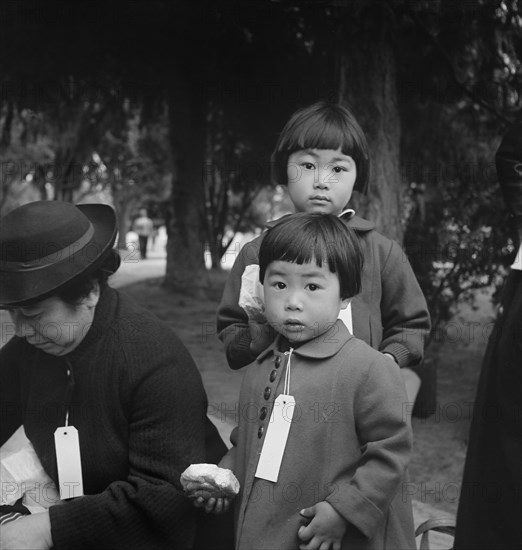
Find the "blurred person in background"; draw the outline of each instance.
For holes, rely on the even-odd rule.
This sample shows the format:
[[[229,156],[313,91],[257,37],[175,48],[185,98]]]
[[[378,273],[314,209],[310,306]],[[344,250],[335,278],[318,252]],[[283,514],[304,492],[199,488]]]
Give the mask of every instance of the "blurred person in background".
[[[148,239],[153,235],[154,231],[154,227],[153,222],[148,216],[147,211],[144,207],[139,210],[139,217],[135,220],[133,226],[133,230],[138,234],[140,254],[141,259],[146,259],[147,255]]]

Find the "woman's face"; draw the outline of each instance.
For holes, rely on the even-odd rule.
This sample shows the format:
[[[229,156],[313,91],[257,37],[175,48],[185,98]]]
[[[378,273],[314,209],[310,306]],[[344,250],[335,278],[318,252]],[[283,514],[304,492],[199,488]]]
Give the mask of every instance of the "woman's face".
[[[78,305],[74,306],[67,303],[57,297],[51,297],[31,305],[23,307],[16,307],[8,310],[15,327],[15,335],[26,339],[28,343],[51,355],[60,356],[68,354],[78,346],[87,333],[93,321],[95,308],[99,297],[99,291],[94,291]]]

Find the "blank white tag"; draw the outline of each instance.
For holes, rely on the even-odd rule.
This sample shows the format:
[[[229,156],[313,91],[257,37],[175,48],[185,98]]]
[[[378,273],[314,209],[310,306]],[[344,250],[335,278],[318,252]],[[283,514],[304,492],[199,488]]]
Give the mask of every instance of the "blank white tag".
[[[350,333],[351,334],[353,335],[353,331],[352,312],[351,303],[350,301],[345,309],[341,309],[339,314],[338,319],[342,320],[345,325]]]
[[[275,400],[256,471],[255,476],[270,481],[277,482],[279,472],[290,428],[295,407],[295,401],[294,397],[290,395],[280,394]]]
[[[58,472],[60,496],[61,500],[83,496],[83,484],[81,462],[78,430],[72,426],[58,427],[54,434]]]

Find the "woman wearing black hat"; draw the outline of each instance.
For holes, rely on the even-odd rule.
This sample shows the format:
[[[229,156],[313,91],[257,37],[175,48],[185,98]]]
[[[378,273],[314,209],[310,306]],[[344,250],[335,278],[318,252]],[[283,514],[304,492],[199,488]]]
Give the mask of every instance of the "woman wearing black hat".
[[[112,248],[117,234],[114,209],[106,205],[75,205],[57,201],[32,202],[11,212],[0,223],[0,306],[10,312],[14,336],[0,351],[0,445],[22,425],[44,468],[57,486],[64,502],[41,513],[28,515],[0,527],[0,547],[40,549],[145,548],[192,548],[195,530],[194,507],[184,498],[179,482],[181,472],[192,463],[217,461],[227,450],[206,415],[207,400],[199,373],[188,351],[166,325],[107,284],[107,277],[118,269],[120,258]]]

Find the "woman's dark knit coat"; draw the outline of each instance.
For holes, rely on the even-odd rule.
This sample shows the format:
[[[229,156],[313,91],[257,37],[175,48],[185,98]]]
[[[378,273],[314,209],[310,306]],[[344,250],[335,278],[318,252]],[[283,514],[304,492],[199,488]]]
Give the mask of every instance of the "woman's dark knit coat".
[[[205,432],[214,435],[206,417],[207,401],[200,375],[188,351],[168,327],[154,316],[114,289],[105,288],[96,308],[93,324],[77,349],[63,357],[48,355],[15,335],[0,352],[0,404],[1,408],[0,443],[4,442],[19,425],[23,425],[45,469],[54,481],[58,482],[53,434],[57,427],[64,426],[67,408],[69,412],[69,424],[78,429],[83,473],[84,496],[50,508],[51,531],[55,549],[127,548],[145,549],[188,548],[192,546],[195,528],[195,512],[179,486],[180,473],[190,464],[209,461],[205,449]],[[52,326],[48,330],[74,330],[75,327]]]

